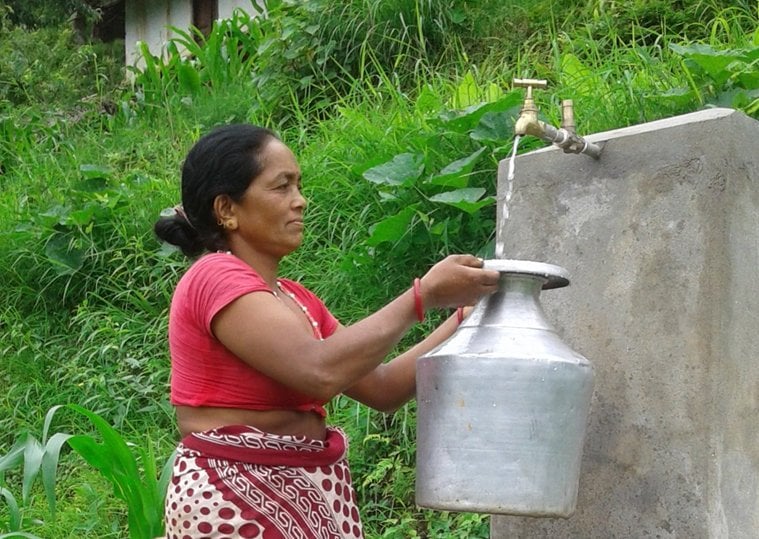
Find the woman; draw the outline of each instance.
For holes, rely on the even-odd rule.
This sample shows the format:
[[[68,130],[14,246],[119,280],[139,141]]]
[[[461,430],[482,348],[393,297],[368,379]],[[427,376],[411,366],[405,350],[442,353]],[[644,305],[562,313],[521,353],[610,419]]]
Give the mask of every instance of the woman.
[[[324,404],[341,393],[380,411],[393,411],[415,395],[415,358],[437,346],[454,331],[457,320],[448,320],[421,343],[387,363],[382,361],[414,323],[423,319],[425,309],[469,305],[497,288],[498,273],[482,269],[482,261],[470,255],[452,255],[434,266],[407,291],[370,316],[348,327],[342,326],[315,295],[298,283],[278,276],[279,261],[302,243],[306,202],[301,193],[301,172],[292,151],[269,130],[249,125],[232,125],[219,128],[199,140],[189,153],[182,169],[182,205],[154,225],[157,235],[190,256],[202,255],[179,281],[172,301],[169,323],[169,342],[172,362],[171,395],[182,437],[166,502],[167,538],[200,537],[330,538],[362,537],[361,525],[345,455],[347,443],[343,431],[326,425]]]

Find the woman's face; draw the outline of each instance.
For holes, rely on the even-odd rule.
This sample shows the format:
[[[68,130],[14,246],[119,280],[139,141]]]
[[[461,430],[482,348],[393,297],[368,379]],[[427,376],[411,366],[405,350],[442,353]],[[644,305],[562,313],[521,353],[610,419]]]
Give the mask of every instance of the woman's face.
[[[291,252],[301,244],[304,230],[303,215],[307,203],[301,192],[301,172],[295,157],[289,148],[279,140],[272,138],[262,150],[260,157],[264,169],[248,187],[240,201],[232,203],[238,227],[232,233],[243,240],[247,247],[260,254],[281,257]]]

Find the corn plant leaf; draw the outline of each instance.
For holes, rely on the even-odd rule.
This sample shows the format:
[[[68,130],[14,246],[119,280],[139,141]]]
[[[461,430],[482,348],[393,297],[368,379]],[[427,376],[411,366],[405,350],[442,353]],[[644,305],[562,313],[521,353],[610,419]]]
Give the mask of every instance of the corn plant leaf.
[[[23,438],[16,442],[9,452],[0,457],[0,473],[7,471],[16,467],[23,461],[24,450],[25,446],[25,437],[29,435],[27,433]]]
[[[402,153],[395,156],[387,162],[377,165],[363,172],[363,177],[372,183],[396,186],[408,186],[416,182],[423,172],[424,168],[424,159],[423,155],[414,153]]]
[[[165,462],[158,480],[156,487],[157,491],[160,495],[159,504],[160,508],[163,508],[168,485],[172,475],[174,462],[177,452],[175,449]]]
[[[41,443],[30,434],[26,439],[24,450],[24,463],[22,485],[22,499],[25,504],[28,500],[31,487],[40,469],[42,458],[44,454],[44,449]]]
[[[186,63],[181,63],[177,69],[177,76],[180,87],[185,93],[192,95],[196,95],[200,92],[201,86],[201,80],[200,75],[196,69],[191,65]]]
[[[196,57],[204,57],[204,49],[203,44],[205,37],[201,32],[194,32],[174,26],[168,26],[169,29],[173,35],[168,45],[167,43],[168,51],[173,58],[179,56],[179,52],[176,46],[178,42],[186,51],[189,54]]]
[[[74,436],[68,440],[68,444],[91,465],[97,469],[111,484],[117,497],[126,502],[128,510],[127,518],[130,537],[134,539],[151,538],[161,534],[163,526],[161,509],[157,503],[163,494],[156,492],[156,483],[154,475],[146,483],[140,474],[134,454],[119,433],[102,418],[96,414],[76,404],[69,404],[67,407],[87,417],[94,424],[103,440],[102,444],[87,436]]]
[[[494,202],[494,197],[488,197],[482,198],[485,193],[485,189],[481,188],[465,188],[443,193],[430,197],[430,201],[443,203],[457,208],[470,214],[474,214],[481,208]]]
[[[441,170],[440,173],[428,179],[427,183],[434,185],[441,185],[462,188],[468,186],[468,180],[474,166],[481,155],[486,149],[482,147],[466,157],[456,160],[450,163]]]
[[[42,458],[41,465],[42,481],[50,512],[53,519],[55,519],[56,513],[56,506],[55,489],[57,468],[61,449],[64,445],[70,441],[72,435],[64,433],[55,433],[45,445],[45,452]]]
[[[140,459],[143,464],[143,478],[142,513],[145,519],[154,521],[162,518],[163,508],[163,498],[159,489],[159,482],[155,462],[155,456],[151,445],[139,448]]]
[[[365,242],[371,246],[376,246],[385,242],[395,242],[402,238],[407,231],[412,218],[415,212],[415,207],[411,206],[404,209],[396,214],[381,221],[373,225],[370,229],[370,235]]]
[[[21,517],[17,501],[10,491],[0,486],[0,496],[5,500],[7,507],[9,517],[8,522],[8,527],[10,531],[18,531],[21,524]]]

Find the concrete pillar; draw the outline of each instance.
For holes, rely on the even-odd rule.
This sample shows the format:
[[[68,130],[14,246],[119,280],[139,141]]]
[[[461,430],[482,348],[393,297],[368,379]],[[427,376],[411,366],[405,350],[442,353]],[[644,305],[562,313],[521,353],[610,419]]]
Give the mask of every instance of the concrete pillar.
[[[553,147],[517,157],[514,190],[506,222],[500,207],[498,242],[504,246],[504,257],[552,263],[567,268],[573,280],[569,288],[546,291],[540,296],[547,315],[567,344],[590,359],[597,376],[582,464],[577,510],[570,519],[494,516],[491,521],[491,538],[707,538],[756,539],[759,529],[759,122],[731,109],[713,109],[586,137],[604,146],[600,161],[581,155],[568,155]],[[499,172],[499,194],[505,193],[507,162],[502,161]]]

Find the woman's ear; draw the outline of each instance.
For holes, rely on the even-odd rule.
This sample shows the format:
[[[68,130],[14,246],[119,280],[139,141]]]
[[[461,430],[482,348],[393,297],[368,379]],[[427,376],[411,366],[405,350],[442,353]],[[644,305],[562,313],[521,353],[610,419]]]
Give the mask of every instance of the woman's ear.
[[[230,230],[237,228],[237,220],[234,211],[232,198],[225,194],[215,196],[213,203],[213,208],[216,219],[218,225]]]

